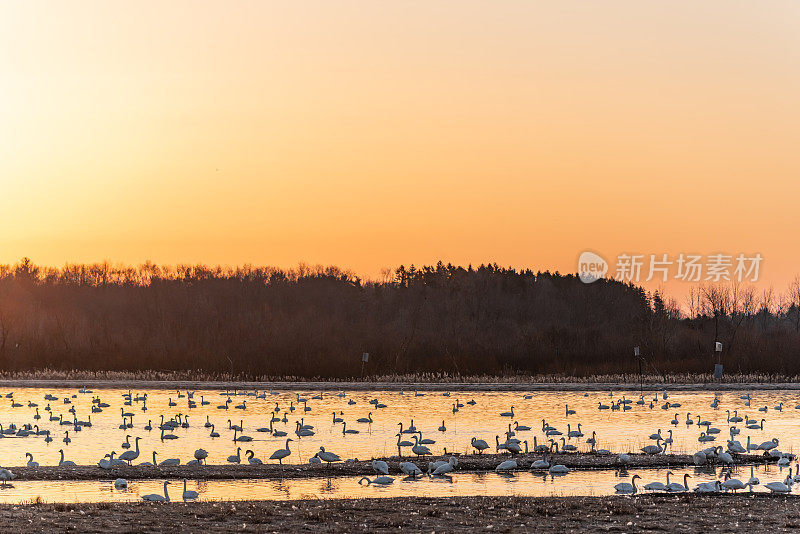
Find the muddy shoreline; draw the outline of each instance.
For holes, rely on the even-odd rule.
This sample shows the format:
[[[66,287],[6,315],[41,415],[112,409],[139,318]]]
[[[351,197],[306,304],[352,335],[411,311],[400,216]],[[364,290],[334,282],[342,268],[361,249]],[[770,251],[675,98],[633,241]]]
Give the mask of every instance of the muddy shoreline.
[[[390,532],[488,532],[647,532],[793,532],[800,528],[800,498],[796,496],[774,496],[765,494],[683,495],[640,495],[632,497],[492,497],[414,498],[242,502],[166,503],[32,504],[0,506],[0,522],[13,527],[15,532],[81,531],[152,532]]]
[[[161,479],[204,479],[209,480],[232,479],[284,478],[289,479],[321,477],[338,477],[372,475],[374,471],[370,461],[334,463],[329,465],[315,464],[282,465],[272,463],[260,465],[239,464],[161,467],[155,468],[147,466],[121,466],[106,470],[96,466],[78,466],[72,467],[42,466],[33,468],[7,466],[16,476],[15,481],[36,480],[106,480],[120,477],[132,480]],[[546,454],[551,465],[560,464],[573,469],[616,469],[621,467],[616,454],[606,455],[572,453],[562,454]],[[655,455],[631,454],[629,461],[624,467],[628,469],[643,468],[695,466],[690,455]],[[499,463],[512,457],[507,454],[485,454],[481,455],[459,455],[457,471],[462,472],[492,472]],[[428,461],[447,460],[447,456],[426,457],[421,459],[394,456],[386,459],[391,475],[402,475],[399,466],[401,461],[413,461],[425,472]],[[754,465],[777,462],[776,458],[758,455],[735,455],[736,465]],[[520,454],[513,457],[520,465],[519,470],[529,470],[533,461],[542,458],[542,454]]]

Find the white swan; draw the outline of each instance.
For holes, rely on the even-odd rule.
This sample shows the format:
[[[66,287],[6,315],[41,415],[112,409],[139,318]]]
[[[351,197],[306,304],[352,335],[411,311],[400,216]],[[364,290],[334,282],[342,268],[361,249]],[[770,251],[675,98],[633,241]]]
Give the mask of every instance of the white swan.
[[[394,482],[394,478],[387,476],[379,476],[372,480],[367,477],[363,477],[358,481],[360,485],[365,479],[368,485],[373,484],[382,485],[386,485],[390,484]]]
[[[289,446],[289,442],[294,440],[290,439],[292,438],[287,438],[285,448],[276,450],[277,451],[273,452],[269,459],[271,460],[278,459],[280,464],[282,465],[282,459],[288,457],[291,453]]]
[[[261,465],[263,464],[262,460],[256,457],[255,458],[255,454],[253,450],[248,449],[246,452],[247,457],[249,465]]]
[[[236,442],[249,442],[253,440],[252,437],[246,435],[242,435],[237,437],[237,430],[234,430],[234,436],[233,441]]]
[[[748,479],[748,483],[750,486],[752,492],[752,486],[758,485],[760,484],[760,480],[754,475],[754,468],[751,464],[751,475],[749,481]]]
[[[507,460],[500,463],[495,469],[498,472],[515,470],[518,466],[516,460]]]
[[[684,483],[682,484],[674,482],[667,485],[667,492],[685,492],[689,490],[688,485],[688,479],[692,476],[688,474],[684,474]]]
[[[704,493],[721,492],[722,490],[722,486],[719,480],[714,481],[697,484],[699,485],[693,489],[696,492]]]
[[[168,481],[164,481],[164,495],[158,494],[149,494],[142,496],[142,501],[153,502],[169,502],[170,500],[167,489],[167,486],[171,483]]]
[[[411,462],[402,462],[400,465],[400,469],[406,474],[413,477],[422,474],[422,472],[417,465]]]
[[[61,467],[69,467],[76,466],[75,462],[67,460],[64,460],[64,453],[63,449],[59,449],[60,456],[60,460],[58,465]]]
[[[742,454],[747,453],[747,449],[738,441],[732,440],[728,440],[728,451],[732,453]]]
[[[545,457],[542,458],[542,459],[534,461],[531,466],[532,469],[549,469],[550,465],[548,461],[547,461]]]
[[[341,461],[340,456],[332,452],[326,451],[324,447],[320,446],[320,451],[316,454],[322,461],[327,463],[328,467],[333,462],[337,462]]]
[[[130,450],[123,452],[119,457],[120,460],[127,461],[130,466],[132,461],[138,458],[140,454],[139,443],[140,437],[135,437],[135,450],[132,451]]]
[[[235,455],[231,455],[227,458],[227,462],[236,464],[240,464],[241,462],[241,448],[237,447]]]
[[[429,474],[436,475],[443,475],[450,472],[454,470],[457,465],[457,460],[455,457],[451,456],[447,462],[443,462],[434,469],[432,474],[429,469]]]
[[[373,460],[371,466],[377,473],[387,475],[389,474],[388,465],[385,461],[379,460]]]
[[[489,446],[485,440],[479,439],[472,437],[471,442],[472,447],[478,451],[478,454],[482,454],[483,451],[489,448]]]
[[[342,435],[351,434],[358,434],[359,432],[358,430],[352,429],[347,429],[346,425],[346,421],[342,423],[343,425]]]
[[[666,491],[667,487],[670,483],[669,478],[672,473],[670,470],[666,474],[666,484],[662,482],[657,481],[649,483],[644,486],[644,489],[650,491]]]
[[[633,475],[630,483],[626,482],[619,483],[614,486],[616,492],[624,494],[632,494],[637,492],[637,488],[635,484],[636,479],[641,478],[639,475]]]
[[[419,438],[415,434],[414,439],[416,444],[412,446],[412,452],[418,456],[424,456],[428,455],[429,456],[433,454],[428,447],[424,445],[419,444]]]
[[[5,468],[0,468],[0,480],[2,480],[2,483],[0,483],[0,487],[4,488],[9,487],[8,480],[11,480],[17,477],[15,474],[9,470]]]
[[[768,451],[777,447],[779,443],[779,442],[778,438],[773,438],[772,440],[766,441],[762,443],[758,446],[758,450],[764,450]]]
[[[164,460],[159,463],[156,463],[156,450],[153,453],[153,465],[160,467],[172,467],[180,465],[180,459],[174,458]]]
[[[748,484],[741,481],[742,480],[731,478],[727,478],[721,485],[726,490],[731,490],[735,492],[740,489],[744,489],[748,487]]]
[[[640,449],[640,450],[646,454],[654,455],[663,452],[664,450],[660,445],[660,438],[656,440],[656,445],[648,445]]]
[[[764,485],[764,487],[773,493],[788,493],[792,490],[789,484],[788,485],[789,478],[787,477],[784,482],[771,482]]]
[[[369,424],[373,423],[372,417],[371,416],[371,412],[369,412],[368,415],[368,417],[362,417],[357,419],[357,422],[360,423],[369,423]]]

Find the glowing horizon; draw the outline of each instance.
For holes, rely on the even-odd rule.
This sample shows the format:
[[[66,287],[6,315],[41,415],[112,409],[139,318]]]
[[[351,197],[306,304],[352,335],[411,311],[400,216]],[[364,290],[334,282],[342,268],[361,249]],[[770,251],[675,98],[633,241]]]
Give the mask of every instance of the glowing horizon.
[[[666,254],[760,253],[764,258],[760,285],[783,290],[800,267],[800,254],[792,248],[800,222],[796,213],[800,168],[800,69],[800,4],[786,0],[734,5],[723,1],[595,4],[580,2],[312,2],[299,5],[258,2],[149,2],[8,3],[0,7],[0,148],[0,262],[13,263],[26,255],[42,266],[68,262],[258,264],[291,267],[301,262],[339,266],[375,279],[383,268],[443,261],[463,265],[491,262],[518,268],[576,273],[579,253],[591,249],[610,259],[621,253]]]

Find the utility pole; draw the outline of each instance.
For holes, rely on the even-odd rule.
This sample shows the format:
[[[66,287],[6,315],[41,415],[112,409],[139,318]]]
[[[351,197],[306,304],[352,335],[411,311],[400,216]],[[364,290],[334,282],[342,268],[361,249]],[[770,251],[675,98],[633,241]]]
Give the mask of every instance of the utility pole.
[[[369,358],[369,353],[365,352],[363,354],[362,352],[361,367],[361,379],[363,379],[364,375],[364,371],[365,363],[367,363]]]
[[[635,345],[634,350],[634,354],[638,361],[639,372],[640,382],[640,394],[643,395],[643,377],[642,362],[642,358],[640,354],[640,347]]]

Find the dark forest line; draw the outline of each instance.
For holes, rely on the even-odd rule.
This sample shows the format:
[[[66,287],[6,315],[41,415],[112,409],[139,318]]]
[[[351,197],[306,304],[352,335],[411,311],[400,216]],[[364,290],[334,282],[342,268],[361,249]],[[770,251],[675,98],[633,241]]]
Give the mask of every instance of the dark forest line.
[[[676,304],[634,285],[605,279],[586,285],[574,275],[503,268],[493,264],[467,268],[449,265],[398,268],[383,281],[365,281],[337,267],[300,267],[288,270],[266,267],[157,266],[119,267],[106,263],[45,269],[24,258],[19,264],[0,266],[0,370],[8,372],[36,369],[137,370],[198,370],[242,376],[284,376],[334,378],[359,377],[363,351],[371,354],[365,370],[368,375],[444,372],[450,375],[511,374],[563,374],[580,376],[638,372],[639,364],[631,347],[641,345],[644,373],[709,373],[714,364],[714,340],[723,341],[726,372],[800,374],[800,284],[797,280],[780,296],[739,285],[701,285],[694,289],[687,305],[689,313],[682,316]]]

